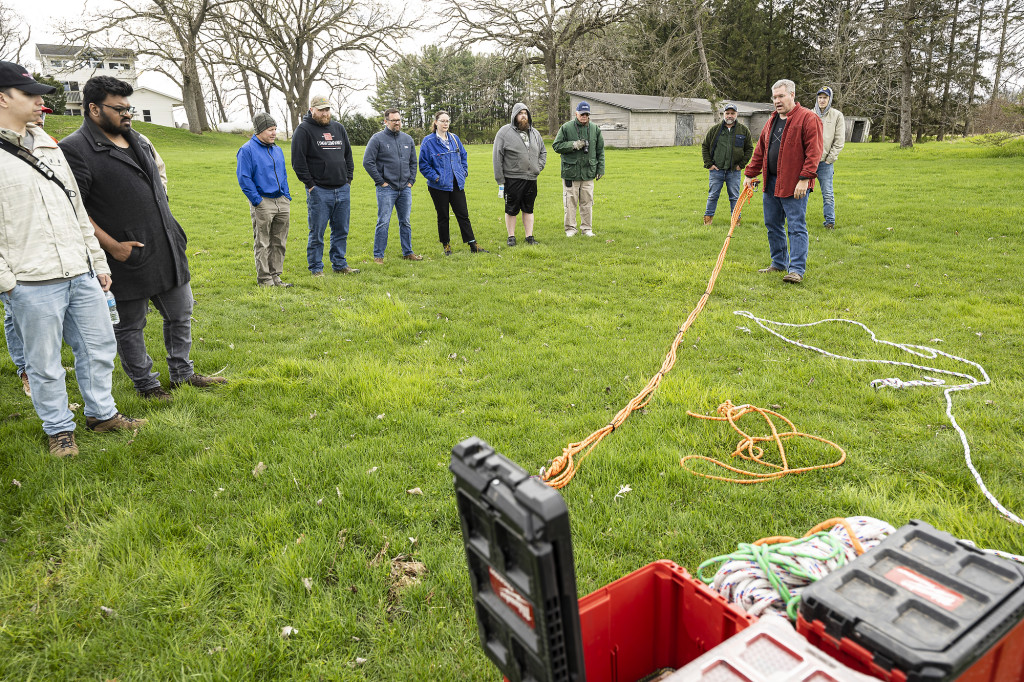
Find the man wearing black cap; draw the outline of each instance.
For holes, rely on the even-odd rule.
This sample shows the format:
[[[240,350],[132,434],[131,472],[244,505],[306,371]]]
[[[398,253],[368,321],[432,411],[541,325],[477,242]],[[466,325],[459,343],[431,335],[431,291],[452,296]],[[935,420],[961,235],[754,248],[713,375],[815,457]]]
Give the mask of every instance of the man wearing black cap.
[[[104,292],[111,287],[110,270],[83,205],[75,179],[58,145],[36,125],[43,106],[42,94],[52,93],[54,88],[36,82],[20,65],[0,60],[0,192],[5,204],[0,220],[0,288],[6,305],[12,308],[16,330],[23,340],[33,405],[49,438],[49,452],[58,457],[77,455],[74,415],[70,410],[61,353],[62,337],[74,351],[77,383],[83,399],[87,428],[101,432],[138,428],[147,422],[119,414],[110,390],[116,345]]]
[[[283,152],[275,143],[277,131],[276,123],[269,113],[260,112],[253,118],[254,136],[237,151],[237,176],[239,184],[249,202],[253,228],[255,261],[258,286],[292,287],[281,280],[289,225],[291,196],[288,188],[287,173]]]
[[[741,179],[741,170],[749,160],[753,152],[753,145],[748,127],[737,121],[737,109],[735,105],[727,102],[722,109],[723,121],[710,129],[703,140],[702,149],[704,167],[709,170],[709,193],[703,221],[706,226],[712,223],[723,183],[726,186],[730,204],[730,213],[734,209],[740,193]]]
[[[563,183],[564,228],[567,237],[573,237],[581,230],[586,237],[593,237],[592,220],[595,181],[601,179],[605,172],[604,140],[599,126],[590,122],[591,109],[589,103],[582,101],[576,107],[574,119],[561,126],[552,144],[552,149],[561,156],[561,176]],[[577,208],[580,216],[580,226],[577,230]]]
[[[59,143],[77,179],[83,201],[102,248],[109,254],[114,280],[113,290],[121,320],[114,327],[121,364],[141,397],[168,402],[172,396],[163,388],[145,344],[144,331],[151,300],[163,319],[163,332],[171,389],[187,384],[202,389],[227,382],[223,377],[196,375],[190,356],[193,301],[186,250],[186,235],[170,211],[166,189],[160,177],[154,147],[131,128],[135,110],[127,99],[134,91],[129,83],[105,75],[89,78],[82,91],[85,116],[81,128]]]

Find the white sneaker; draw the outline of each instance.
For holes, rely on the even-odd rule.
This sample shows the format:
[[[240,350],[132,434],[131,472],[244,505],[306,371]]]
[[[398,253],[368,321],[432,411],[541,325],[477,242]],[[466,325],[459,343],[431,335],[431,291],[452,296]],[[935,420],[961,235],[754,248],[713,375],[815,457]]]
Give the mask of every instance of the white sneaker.
[[[583,232],[584,236],[589,237],[594,237],[595,235],[593,231],[591,230],[587,230]]]
[[[569,228],[565,230],[566,234],[566,237],[574,237],[578,233],[577,229],[573,228]]]

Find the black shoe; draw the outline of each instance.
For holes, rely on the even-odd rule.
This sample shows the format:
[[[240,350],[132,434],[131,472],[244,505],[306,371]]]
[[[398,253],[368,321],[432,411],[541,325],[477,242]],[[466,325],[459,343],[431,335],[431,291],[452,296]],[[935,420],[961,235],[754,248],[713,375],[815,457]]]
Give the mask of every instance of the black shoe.
[[[509,236],[507,240],[507,246],[512,247],[516,246],[517,242],[516,243],[516,238],[513,234],[513,236]]]
[[[171,394],[166,391],[160,386],[158,386],[144,390],[138,392],[141,397],[149,400],[153,400],[163,402],[170,402],[172,398]]]
[[[489,251],[479,247],[475,242],[470,244],[471,252],[476,253],[489,253]]]
[[[526,237],[525,242],[530,245],[537,245],[541,243],[537,241],[537,239],[536,241],[532,235]]]

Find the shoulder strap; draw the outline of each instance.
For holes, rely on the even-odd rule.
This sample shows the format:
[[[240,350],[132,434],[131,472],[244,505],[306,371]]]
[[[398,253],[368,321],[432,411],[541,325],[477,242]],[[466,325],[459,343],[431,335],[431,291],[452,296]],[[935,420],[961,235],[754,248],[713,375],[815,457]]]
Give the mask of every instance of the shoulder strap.
[[[11,143],[7,139],[0,138],[0,148],[27,163],[45,177],[56,184],[66,196],[74,209],[73,197],[77,195],[73,190],[69,190],[56,176],[54,172],[45,162],[24,149]]]

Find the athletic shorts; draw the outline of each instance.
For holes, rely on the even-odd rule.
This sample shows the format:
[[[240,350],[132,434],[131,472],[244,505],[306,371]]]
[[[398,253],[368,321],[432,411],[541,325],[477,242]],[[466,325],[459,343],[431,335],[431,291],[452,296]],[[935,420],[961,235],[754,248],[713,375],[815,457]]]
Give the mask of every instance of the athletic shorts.
[[[505,214],[515,217],[522,209],[523,213],[534,214],[534,203],[537,196],[537,180],[506,178],[504,191],[505,203]]]

